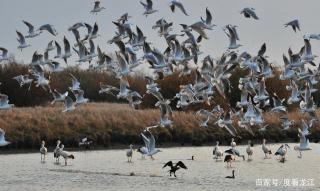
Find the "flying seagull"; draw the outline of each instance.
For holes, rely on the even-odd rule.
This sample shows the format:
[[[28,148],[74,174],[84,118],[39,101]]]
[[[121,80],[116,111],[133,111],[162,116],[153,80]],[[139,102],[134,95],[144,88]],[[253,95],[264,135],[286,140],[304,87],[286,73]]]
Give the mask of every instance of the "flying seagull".
[[[5,131],[4,130],[0,128],[0,147],[5,146],[9,144],[11,143],[5,140]]]
[[[41,31],[35,31],[35,30],[34,26],[30,23],[26,21],[23,20],[23,22],[28,28],[28,35],[25,36],[25,38],[33,38],[41,34],[43,32]]]
[[[145,146],[148,150],[148,153],[146,155],[151,157],[151,159],[154,159],[153,156],[154,155],[159,152],[161,152],[161,150],[156,148],[155,147],[155,139],[151,132],[147,129],[142,132],[144,133],[141,133],[141,135],[145,144]]]
[[[144,7],[145,11],[143,14],[144,15],[147,17],[149,15],[154,13],[158,11],[158,10],[153,9],[153,4],[152,0],[146,0],[146,3],[145,3],[141,1],[140,2],[143,7]]]

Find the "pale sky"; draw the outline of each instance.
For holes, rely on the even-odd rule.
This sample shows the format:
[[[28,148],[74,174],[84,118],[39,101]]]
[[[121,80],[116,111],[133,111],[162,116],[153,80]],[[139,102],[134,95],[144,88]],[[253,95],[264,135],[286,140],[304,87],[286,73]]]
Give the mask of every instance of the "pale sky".
[[[43,51],[50,40],[57,40],[61,45],[64,34],[73,45],[74,43],[74,38],[72,33],[67,31],[67,28],[77,22],[82,21],[93,25],[96,20],[99,26],[99,31],[101,38],[94,40],[96,44],[100,46],[103,51],[108,52],[114,51],[114,45],[110,45],[106,42],[114,35],[115,27],[111,22],[115,20],[124,13],[127,12],[133,17],[129,21],[134,25],[138,25],[147,37],[147,41],[151,42],[161,50],[165,49],[165,44],[164,39],[159,37],[156,31],[152,30],[151,28],[155,21],[161,18],[174,22],[175,32],[180,31],[181,27],[178,24],[192,24],[200,20],[200,16],[205,17],[205,8],[207,7],[211,10],[213,17],[213,21],[217,26],[215,30],[207,32],[210,39],[206,40],[201,43],[201,49],[204,53],[203,56],[210,55],[214,57],[219,57],[228,45],[228,39],[222,30],[222,27],[228,24],[237,25],[240,39],[239,43],[244,46],[238,49],[240,52],[245,51],[255,54],[265,41],[267,45],[267,54],[270,58],[269,61],[276,61],[282,64],[282,54],[287,52],[290,46],[296,53],[303,45],[303,35],[311,33],[320,33],[320,13],[318,10],[320,4],[320,0],[310,0],[306,1],[296,0],[192,0],[181,0],[190,16],[185,16],[177,9],[175,13],[171,13],[168,0],[154,0],[154,8],[160,11],[147,17],[142,15],[143,9],[138,0],[102,0],[101,5],[107,8],[96,16],[89,13],[93,6],[93,0],[0,0],[0,21],[1,25],[0,36],[0,46],[7,48],[10,53],[14,54],[18,62],[22,60],[26,63],[30,63],[32,55],[35,50]],[[48,23],[54,25],[60,35],[55,37],[45,32],[39,37],[27,40],[33,47],[25,48],[22,53],[17,48],[16,34],[15,30],[20,31],[26,35],[27,28],[22,22],[22,20],[30,21],[36,27]],[[248,19],[239,14],[240,10],[245,7],[252,7],[256,9],[256,12],[260,20]],[[299,19],[302,31],[295,34],[291,28],[284,28],[283,24],[294,19]],[[316,55],[320,50],[320,41],[313,40],[312,44],[313,51]],[[81,30],[83,35],[85,31],[84,28]],[[77,59],[74,54],[73,59]],[[55,53],[51,52],[52,57]]]

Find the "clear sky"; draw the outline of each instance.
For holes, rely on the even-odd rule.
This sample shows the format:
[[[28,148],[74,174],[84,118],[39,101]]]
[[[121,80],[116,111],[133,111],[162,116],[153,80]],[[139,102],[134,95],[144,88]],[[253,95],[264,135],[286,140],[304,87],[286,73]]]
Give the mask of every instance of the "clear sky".
[[[106,52],[114,51],[114,45],[109,45],[106,41],[113,36],[115,28],[111,21],[116,19],[127,11],[132,17],[130,22],[135,25],[139,26],[147,37],[147,40],[151,42],[161,50],[164,50],[164,40],[157,35],[157,31],[150,29],[157,19],[164,18],[168,21],[174,21],[175,31],[181,30],[179,24],[191,24],[199,20],[201,16],[205,16],[205,8],[208,7],[211,11],[213,15],[213,21],[217,26],[214,31],[208,31],[209,40],[205,41],[201,44],[201,49],[206,53],[202,56],[209,54],[215,57],[219,57],[226,48],[228,43],[228,39],[221,28],[227,24],[233,24],[238,26],[238,31],[240,38],[240,43],[244,46],[239,48],[239,52],[246,51],[250,53],[256,53],[261,45],[266,41],[267,47],[267,54],[270,58],[269,61],[277,61],[282,65],[282,54],[287,52],[287,50],[290,46],[296,53],[303,45],[303,35],[310,33],[320,33],[320,14],[319,10],[320,0],[314,0],[303,1],[299,0],[250,0],[181,0],[190,16],[184,16],[178,9],[175,14],[170,11],[167,0],[154,0],[154,8],[160,11],[146,18],[142,15],[143,9],[138,0],[102,0],[101,5],[107,8],[96,16],[89,13],[93,6],[93,0],[0,0],[0,21],[1,25],[0,36],[0,46],[6,47],[10,53],[14,54],[18,61],[22,60],[26,63],[30,63],[32,55],[35,50],[43,51],[50,40],[56,40],[62,44],[64,34],[74,45],[74,38],[72,33],[68,32],[67,28],[76,22],[83,21],[92,24],[96,21],[99,23],[101,37],[94,41]],[[26,49],[21,53],[17,48],[16,34],[14,30],[19,30],[25,34],[28,28],[22,23],[22,19],[28,21],[37,26],[48,23],[54,25],[60,35],[55,37],[47,33],[41,34],[41,36],[27,41],[33,46]],[[244,18],[239,12],[243,7],[254,7],[258,16],[261,17],[259,21]],[[284,28],[283,24],[294,19],[299,19],[302,31],[294,33],[292,29]],[[320,41],[313,40],[312,44],[313,51],[316,55],[320,50]],[[82,35],[86,29],[82,29]]]

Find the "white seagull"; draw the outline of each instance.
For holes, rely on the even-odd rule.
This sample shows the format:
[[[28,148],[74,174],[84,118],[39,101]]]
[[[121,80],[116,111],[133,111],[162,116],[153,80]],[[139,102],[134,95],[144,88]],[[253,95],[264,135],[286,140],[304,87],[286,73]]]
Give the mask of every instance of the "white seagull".
[[[67,96],[65,100],[65,109],[61,112],[69,112],[75,110],[75,106],[76,104],[72,99],[71,97]]]
[[[28,31],[28,35],[25,36],[25,38],[33,38],[41,34],[43,32],[41,31],[35,31],[34,26],[30,23],[26,21],[23,20],[23,23],[27,26],[29,30]]]
[[[7,95],[3,94],[0,94],[0,110],[12,109],[11,108],[15,105],[13,104],[9,104],[9,100]]]
[[[8,51],[6,48],[0,47],[0,51],[3,53],[0,55],[0,62],[7,60],[9,60]]]
[[[51,93],[54,99],[52,99],[54,100],[50,103],[53,104],[56,102],[64,102],[67,96],[68,96],[68,92],[66,92],[63,94],[62,94],[55,89],[51,92]]]
[[[145,15],[147,17],[149,15],[154,13],[158,11],[159,10],[154,10],[153,8],[153,4],[152,0],[146,0],[146,3],[145,3],[141,1],[140,0],[141,6],[142,4],[145,10],[146,11],[142,14]]]
[[[145,144],[146,149],[147,147],[148,153],[145,155],[152,157],[150,158],[154,160],[153,155],[158,154],[156,153],[161,152],[161,150],[156,148],[155,147],[155,139],[151,132],[147,129],[142,132],[144,133],[141,133],[141,135]]]
[[[47,154],[47,148],[45,146],[45,141],[42,141],[40,149],[41,158],[41,162],[45,162],[45,158]]]
[[[228,25],[227,25],[224,30],[226,34],[229,38],[229,44],[228,49],[236,49],[241,46],[242,46],[241,44],[237,44],[237,42],[235,41],[239,40],[239,38],[236,30],[236,26]],[[226,30],[227,28],[227,32]]]
[[[133,145],[131,144],[130,143],[129,150],[126,151],[126,155],[128,159],[128,162],[132,162],[133,150]]]
[[[11,143],[11,142],[6,141],[5,138],[5,131],[4,130],[0,128],[0,147],[5,146]]]

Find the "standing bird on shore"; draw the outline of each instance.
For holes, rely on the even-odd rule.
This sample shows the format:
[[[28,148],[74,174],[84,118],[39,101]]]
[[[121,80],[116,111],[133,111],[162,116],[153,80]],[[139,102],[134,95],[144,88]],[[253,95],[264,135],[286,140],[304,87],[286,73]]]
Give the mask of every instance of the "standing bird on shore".
[[[59,140],[57,140],[57,144],[56,147],[53,152],[54,153],[54,157],[56,160],[56,164],[59,164],[59,158],[60,156],[58,152],[60,148],[61,141]]]
[[[167,165],[168,166],[171,168],[168,172],[170,173],[170,178],[172,173],[173,173],[174,177],[177,177],[175,173],[175,172],[181,168],[186,169],[187,169],[187,168],[183,162],[181,161],[180,161],[175,164],[174,165],[172,161],[170,161],[166,163],[163,167],[164,169]]]
[[[251,140],[248,141],[248,145],[246,149],[246,150],[248,157],[248,161],[252,160],[252,158],[251,158],[253,154],[253,152]]]
[[[45,158],[47,154],[47,148],[45,146],[45,141],[42,141],[40,149],[41,158],[41,162],[45,163],[43,162],[45,162]]]
[[[126,151],[126,155],[128,159],[128,162],[132,163],[130,162],[132,162],[133,150],[133,146],[131,143],[129,147],[130,149]]]
[[[216,141],[216,145],[213,150],[213,155],[216,157],[213,157],[217,160],[222,158],[221,157],[223,156],[223,153],[221,149],[220,151],[219,145],[219,141]]]
[[[235,177],[235,170],[232,170],[232,176],[227,176],[224,178],[234,179]]]
[[[67,160],[68,158],[75,159],[74,155],[68,152],[63,150],[64,148],[64,146],[63,143],[58,151],[58,154],[64,158],[65,162],[65,166],[67,166]]]
[[[284,162],[283,163],[285,162],[285,157],[287,152],[287,148],[290,148],[288,144],[284,144],[282,145],[278,148],[278,149],[275,154],[277,157],[278,155],[282,158],[280,158],[280,162]]]
[[[266,146],[266,139],[263,139],[262,150],[263,151],[265,155],[265,159],[271,158],[266,155],[271,155],[272,154],[271,149]]]
[[[5,146],[9,144],[11,143],[5,140],[5,131],[4,130],[0,128],[0,147]]]
[[[231,140],[231,142],[230,146],[233,148],[237,147],[236,146],[236,143],[233,137]]]

